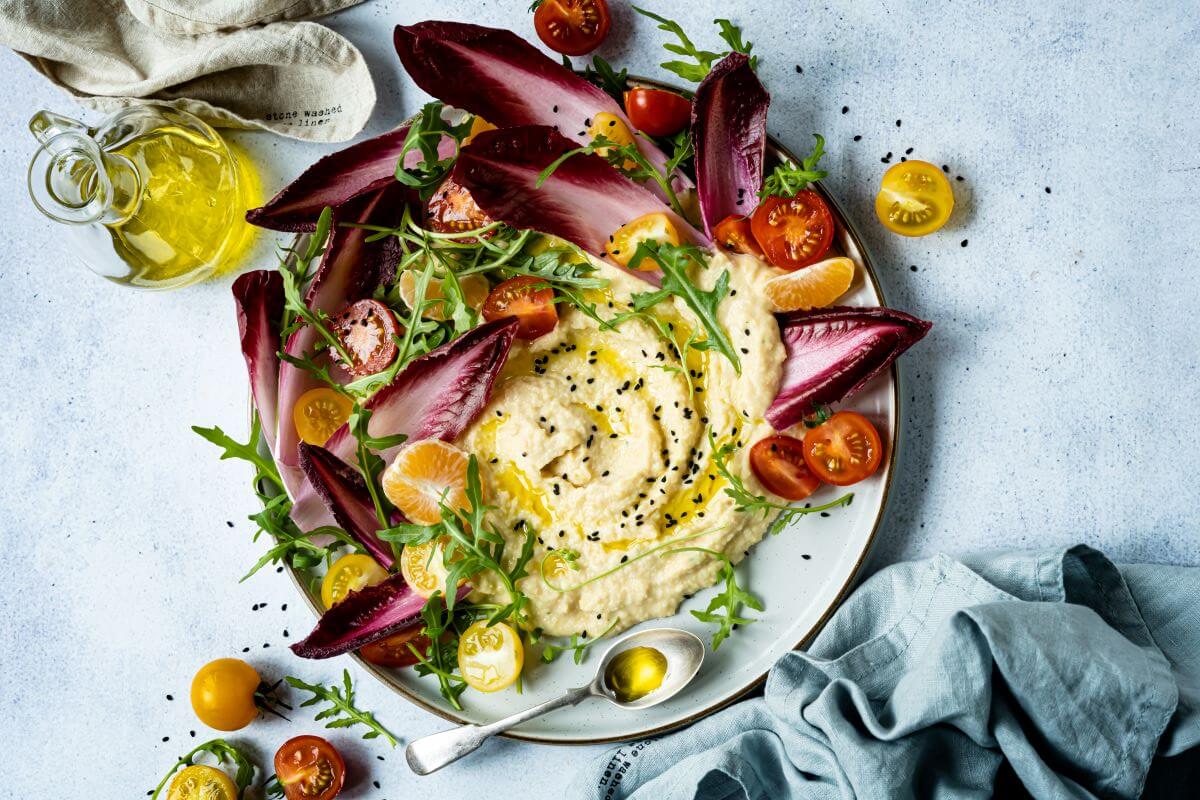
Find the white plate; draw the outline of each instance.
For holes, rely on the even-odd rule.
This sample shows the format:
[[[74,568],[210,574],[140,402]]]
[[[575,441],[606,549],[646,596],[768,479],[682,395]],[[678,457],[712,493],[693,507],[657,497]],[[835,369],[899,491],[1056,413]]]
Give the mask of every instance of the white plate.
[[[891,481],[896,441],[899,399],[894,366],[845,404],[873,420],[889,450],[878,474],[853,487],[853,503],[822,516],[810,515],[759,544],[737,568],[739,581],[763,601],[765,608],[754,624],[739,628],[716,652],[709,650],[699,674],[688,689],[668,702],[636,712],[625,711],[595,698],[526,723],[506,735],[516,739],[557,744],[590,744],[628,740],[661,733],[695,721],[734,701],[759,685],[774,662],[786,652],[803,646],[817,631],[848,591],[878,529]],[[598,643],[579,666],[565,653],[550,665],[528,658],[522,695],[510,689],[491,696],[468,689],[462,696],[463,712],[455,712],[440,695],[435,679],[418,677],[413,670],[379,668],[353,654],[359,665],[411,701],[455,723],[486,723],[554,697],[589,680],[605,644]],[[818,186],[834,213],[838,228],[833,249],[852,258],[860,267],[854,286],[838,305],[883,306],[883,297],[861,240],[832,197]],[[634,628],[672,626],[692,631],[709,644],[712,630],[688,612],[705,609],[714,590],[707,589],[683,604],[674,616],[645,622]],[[305,581],[293,571],[293,580],[315,615],[320,613],[319,598],[310,591]],[[834,499],[845,490],[825,486],[808,500],[815,505]],[[768,162],[781,158],[796,159],[773,138],[768,144]],[[634,78],[638,84],[655,83]]]

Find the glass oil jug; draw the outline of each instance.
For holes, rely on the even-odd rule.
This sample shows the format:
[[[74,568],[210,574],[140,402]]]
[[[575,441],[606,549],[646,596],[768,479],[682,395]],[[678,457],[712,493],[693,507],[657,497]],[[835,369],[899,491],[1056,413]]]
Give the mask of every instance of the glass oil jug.
[[[243,220],[246,209],[258,204],[257,180],[246,158],[238,156],[208,124],[190,113],[155,103],[124,108],[95,127],[44,110],[30,120],[30,129],[41,145],[29,166],[28,187],[35,205],[48,217],[71,227],[68,242],[75,255],[94,271],[118,283],[149,289],[166,289],[185,286],[236,266],[253,241],[253,229]]]

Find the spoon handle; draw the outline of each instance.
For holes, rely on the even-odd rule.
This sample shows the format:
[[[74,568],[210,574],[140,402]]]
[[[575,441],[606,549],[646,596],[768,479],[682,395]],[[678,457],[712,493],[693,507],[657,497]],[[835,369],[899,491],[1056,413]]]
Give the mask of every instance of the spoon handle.
[[[412,771],[419,775],[429,774],[459,759],[475,750],[491,737],[521,723],[562,707],[575,705],[594,693],[592,685],[572,689],[563,695],[486,725],[466,725],[421,738],[410,743],[406,749],[406,759]]]

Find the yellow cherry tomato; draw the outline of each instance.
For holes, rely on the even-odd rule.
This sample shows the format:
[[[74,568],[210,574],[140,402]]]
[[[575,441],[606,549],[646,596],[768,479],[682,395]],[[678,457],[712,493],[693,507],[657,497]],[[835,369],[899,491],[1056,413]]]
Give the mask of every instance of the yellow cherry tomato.
[[[417,594],[428,599],[433,593],[440,590],[445,593],[445,585],[448,574],[444,561],[443,546],[435,540],[421,545],[405,545],[402,551],[400,561],[401,572],[405,580]]]
[[[588,136],[594,141],[599,135],[618,145],[635,144],[635,136],[626,123],[618,116],[609,112],[599,112],[593,118],[587,129]],[[611,148],[602,147],[597,149],[596,153],[602,157],[607,157]],[[633,169],[637,164],[629,159],[625,159],[622,165],[625,169]]]
[[[224,771],[207,765],[193,765],[185,768],[173,779],[169,787],[166,800],[234,800],[238,797],[236,784]]]
[[[221,658],[208,663],[196,673],[191,686],[190,697],[193,709],[200,721],[211,728],[224,731],[232,731],[244,728],[260,713],[254,698],[262,682],[260,676],[254,668],[242,660],[233,658]]]
[[[482,692],[495,692],[514,684],[522,669],[524,660],[523,646],[515,630],[505,623],[496,623],[490,627],[482,620],[471,625],[460,638],[458,650],[458,664],[461,674],[468,685]]]
[[[950,183],[939,168],[927,162],[912,160],[894,165],[883,176],[882,185],[875,202],[876,215],[886,228],[898,234],[914,237],[924,236],[941,228],[950,217],[954,206],[954,197]]]
[[[330,388],[318,387],[304,393],[297,401],[293,410],[293,418],[298,436],[302,441],[312,445],[323,446],[337,429],[347,421],[353,408],[353,402],[346,396]]]
[[[628,266],[640,243],[644,241],[667,243],[678,246],[681,242],[678,231],[665,212],[652,212],[641,216],[621,226],[609,238],[606,248],[606,255],[621,266]],[[657,267],[652,260],[647,258],[638,263],[637,269],[652,270]]]
[[[323,579],[321,589],[322,602],[327,609],[344,600],[349,593],[381,582],[388,577],[388,572],[371,557],[364,554],[349,554],[338,559],[329,569]]]
[[[478,134],[491,130],[495,130],[497,126],[489,122],[479,115],[474,115],[471,126],[467,136],[463,141],[464,146],[470,143]]]

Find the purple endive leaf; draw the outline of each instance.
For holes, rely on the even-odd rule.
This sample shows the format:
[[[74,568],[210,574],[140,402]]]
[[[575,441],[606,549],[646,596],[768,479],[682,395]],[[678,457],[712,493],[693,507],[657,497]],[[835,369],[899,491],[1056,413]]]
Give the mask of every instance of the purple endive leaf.
[[[597,112],[610,112],[634,130],[620,105],[603,91],[548,56],[511,31],[457,22],[429,21],[395,28],[394,45],[406,70],[418,86],[443,102],[478,115],[499,128],[534,125],[553,126],[580,146],[591,141],[586,129]],[[657,169],[663,170],[669,158],[651,142],[638,136],[638,148]],[[689,189],[691,182],[677,170],[676,185]]]
[[[263,206],[246,212],[247,221],[258,226],[281,231],[314,231],[322,209],[328,207],[336,208],[353,199],[382,188],[393,182],[397,164],[409,129],[405,126],[323,157],[309,167]]]
[[[363,406],[372,412],[367,426],[369,435],[380,438],[404,433],[410,441],[434,438],[451,441],[463,433],[489,402],[495,380],[507,359],[517,328],[516,318],[507,318],[485,324],[413,361],[402,370],[393,381],[370,398]],[[304,530],[306,522],[319,518],[324,505],[313,491],[293,493],[292,519]],[[324,446],[335,458],[345,461],[355,457],[356,442],[347,425],[343,425]],[[393,458],[397,447],[379,452],[388,463]]]
[[[369,554],[385,568],[391,569],[394,564],[394,555],[391,547],[377,536],[381,526],[362,474],[323,448],[301,443],[299,447],[300,467],[317,494],[321,498],[339,526],[367,550]],[[400,524],[404,520],[397,515],[392,524]]]
[[[609,238],[619,227],[647,213],[660,212],[667,214],[683,239],[708,248],[712,243],[647,189],[629,180],[598,155],[576,154],[560,164],[538,188],[537,180],[546,167],[576,146],[552,128],[540,125],[487,131],[478,135],[461,153],[452,174],[455,180],[466,187],[478,205],[491,217],[518,228],[528,228],[560,237],[601,258]],[[639,277],[649,278],[653,273],[630,271]]]
[[[763,179],[763,163],[767,136],[765,126],[770,98],[744,54],[734,52],[720,61],[698,86],[693,103],[691,130],[694,147],[698,196],[705,229],[711,236],[715,225],[729,215],[747,215],[754,210]]]
[[[291,645],[291,650],[300,657],[312,659],[325,659],[351,651],[395,633],[407,627],[420,624],[420,613],[427,601],[407,584],[402,575],[397,573],[378,584],[353,592],[322,615],[313,631],[304,639]],[[459,589],[457,598],[462,599],[471,590],[465,586]]]
[[[794,312],[776,315],[787,356],[784,364],[780,390],[764,416],[776,430],[784,430],[799,422],[817,406],[838,402],[852,394],[890,365],[897,357],[925,335],[932,325],[913,316],[887,308],[832,307],[809,312]]]
[[[287,232],[314,231],[322,210],[327,206],[336,209],[355,199],[395,184],[395,173],[409,129],[409,124],[397,129],[321,158],[285,187],[262,207],[249,210],[246,215],[247,221],[261,227]],[[449,158],[458,146],[451,137],[443,137],[438,146],[439,158]],[[424,156],[415,148],[404,155],[404,166],[411,167],[421,162]]]
[[[261,424],[262,433],[270,450],[275,451],[278,393],[279,357],[279,327],[284,306],[283,281],[278,271],[256,270],[241,275],[233,283],[232,290],[235,300],[241,348],[247,366],[252,396]]]

